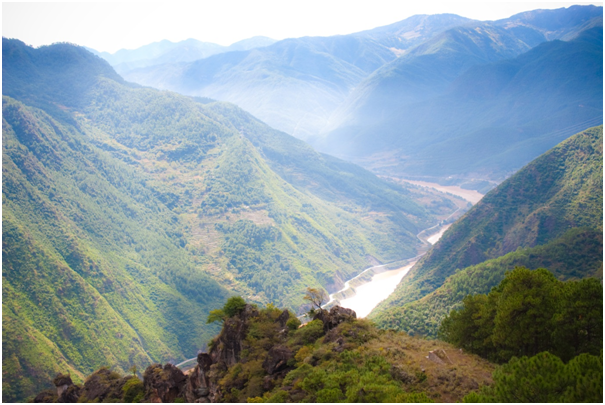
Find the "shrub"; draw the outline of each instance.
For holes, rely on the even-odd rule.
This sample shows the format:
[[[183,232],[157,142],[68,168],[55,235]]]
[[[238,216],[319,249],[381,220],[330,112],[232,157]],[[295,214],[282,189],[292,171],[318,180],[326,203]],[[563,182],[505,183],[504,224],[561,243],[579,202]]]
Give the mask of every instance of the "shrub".
[[[124,402],[130,403],[139,402],[134,400],[138,398],[140,400],[144,395],[144,386],[143,382],[139,378],[133,377],[128,380],[124,385],[122,389]]]
[[[301,324],[301,322],[298,318],[294,317],[290,317],[286,323],[286,327],[290,330],[293,331],[298,329]]]
[[[310,322],[301,328],[296,331],[296,336],[302,344],[311,344],[315,342],[319,337],[323,336],[324,332],[323,328],[324,326],[322,321],[318,319]]]
[[[245,301],[242,297],[238,296],[234,296],[229,298],[223,308],[224,313],[229,317],[232,317],[242,312],[246,305]]]

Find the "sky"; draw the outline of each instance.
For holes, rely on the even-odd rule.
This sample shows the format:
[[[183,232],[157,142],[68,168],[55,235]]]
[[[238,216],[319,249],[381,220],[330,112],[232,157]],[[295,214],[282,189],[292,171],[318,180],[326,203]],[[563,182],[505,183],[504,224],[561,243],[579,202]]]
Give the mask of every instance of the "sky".
[[[286,38],[309,36],[327,36],[352,33],[394,23],[416,14],[452,13],[479,20],[494,20],[508,17],[519,12],[542,8],[559,8],[577,4],[603,4],[582,2],[522,1],[503,2],[491,1],[472,2],[446,1],[344,0],[199,0],[195,2],[177,0],[169,3],[129,2],[2,2],[2,36],[10,38],[17,38],[32,46],[46,45],[56,42],[69,42],[112,53],[120,49],[134,49],[147,44],[165,39],[175,42],[190,38],[225,45],[255,36],[265,36],[278,40]]]

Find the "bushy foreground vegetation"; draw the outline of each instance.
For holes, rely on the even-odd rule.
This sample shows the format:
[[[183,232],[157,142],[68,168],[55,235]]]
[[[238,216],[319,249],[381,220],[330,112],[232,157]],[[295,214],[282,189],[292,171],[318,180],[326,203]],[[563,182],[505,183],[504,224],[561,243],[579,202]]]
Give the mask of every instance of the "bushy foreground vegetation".
[[[572,359],[566,364],[558,357],[548,352],[543,352],[531,357],[513,358],[506,364],[498,368],[493,375],[494,385],[484,387],[478,392],[472,393],[464,397],[464,402],[527,403],[578,403],[582,402],[603,403],[603,350],[601,354],[596,356],[584,353]]]
[[[208,353],[198,355],[198,366],[187,376],[168,366],[154,365],[146,368],[143,382],[136,375],[124,377],[103,367],[87,378],[84,384],[71,386],[59,398],[53,390],[40,393],[36,400],[62,401],[71,395],[80,402],[113,401],[132,402],[166,400],[173,402],[192,401],[197,398],[219,402],[275,403],[280,402],[519,402],[602,402],[602,286],[596,279],[561,282],[545,269],[531,270],[516,267],[490,294],[466,297],[462,310],[454,311],[442,322],[441,333],[453,346],[441,341],[415,338],[404,333],[377,329],[371,321],[356,319],[351,311],[338,307],[330,311],[315,309],[313,321],[303,325],[293,314],[269,304],[264,309],[249,305],[240,297],[230,297],[221,309],[212,310],[207,322],[220,322],[223,326],[221,333],[211,340]],[[504,364],[497,367],[469,351]],[[306,299],[312,300],[317,290],[309,289]],[[55,377],[57,388],[66,376]]]
[[[195,398],[215,402],[453,402],[602,402],[602,285],[595,279],[561,282],[545,269],[532,271],[519,267],[510,272],[489,294],[465,297],[463,309],[453,311],[442,323],[440,333],[449,343],[412,337],[402,332],[380,330],[369,320],[355,318],[354,312],[337,306],[328,311],[320,309],[321,291],[309,288],[305,299],[315,303],[313,320],[303,325],[293,314],[270,304],[260,309],[237,296],[229,298],[221,309],[211,311],[208,323],[220,322],[224,328],[209,344],[209,353],[198,354],[198,364],[187,377],[171,366],[152,365],[145,370],[143,382],[134,375],[123,377],[104,368],[92,374],[82,386],[71,386],[59,397],[52,391],[42,392],[36,399],[65,400],[69,394],[80,402],[117,400],[127,402],[163,400],[192,402]],[[496,368],[482,357],[500,363]],[[64,377],[60,375],[55,378],[57,388]]]
[[[560,282],[548,271],[544,269],[530,270],[519,267],[508,273],[501,283],[487,295],[481,294],[466,297],[463,301],[463,307],[450,313],[441,324],[440,335],[447,341],[496,362],[508,361],[514,356],[533,356],[544,351],[548,351],[566,361],[582,353],[598,354],[602,347],[603,333],[603,288],[601,282],[592,278],[576,281]]]
[[[456,346],[496,362],[505,363],[493,373],[494,384],[465,397],[465,402],[603,402],[603,367],[602,362],[603,348],[603,287],[599,281],[591,278],[578,281],[559,282],[551,273],[544,269],[532,271],[519,267],[506,275],[503,281],[487,295],[480,294],[466,297],[460,310],[455,310],[441,323],[440,336]]]

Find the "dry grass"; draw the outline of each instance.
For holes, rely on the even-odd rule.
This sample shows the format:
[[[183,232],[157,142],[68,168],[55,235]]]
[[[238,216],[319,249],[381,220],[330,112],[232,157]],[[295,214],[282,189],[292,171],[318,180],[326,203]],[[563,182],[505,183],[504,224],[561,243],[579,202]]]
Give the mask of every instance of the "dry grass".
[[[426,392],[428,396],[437,402],[459,402],[466,394],[482,385],[492,383],[491,376],[495,366],[487,361],[475,355],[463,352],[447,343],[435,340],[426,340],[409,336],[403,332],[381,331],[378,337],[364,344],[364,350],[369,354],[375,354],[384,356],[402,376],[403,380],[409,378],[410,390]],[[427,358],[429,352],[442,348],[446,353],[451,363],[439,364]]]

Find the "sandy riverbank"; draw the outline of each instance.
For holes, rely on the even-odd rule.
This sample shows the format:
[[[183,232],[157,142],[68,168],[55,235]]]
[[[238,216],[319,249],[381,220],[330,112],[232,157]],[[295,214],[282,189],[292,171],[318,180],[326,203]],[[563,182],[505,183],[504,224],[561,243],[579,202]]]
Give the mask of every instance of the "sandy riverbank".
[[[443,186],[436,183],[432,183],[420,181],[415,181],[403,179],[399,179],[401,181],[416,185],[433,188],[439,191],[444,192],[450,193],[454,195],[458,196],[470,202],[474,205],[484,196],[480,193],[474,190],[470,190],[464,189],[458,186]]]

